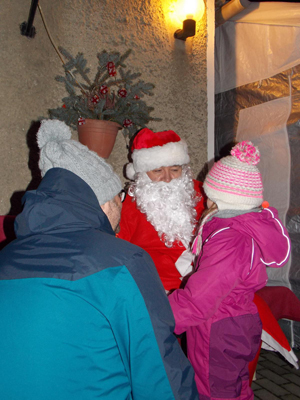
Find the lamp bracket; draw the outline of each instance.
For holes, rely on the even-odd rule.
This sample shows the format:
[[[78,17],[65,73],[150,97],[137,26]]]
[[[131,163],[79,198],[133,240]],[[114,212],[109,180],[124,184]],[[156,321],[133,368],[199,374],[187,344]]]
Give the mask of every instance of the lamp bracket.
[[[195,36],[196,28],[196,21],[192,19],[187,19],[183,21],[183,29],[176,30],[174,34],[174,37],[177,39],[184,40],[184,41],[189,37]]]

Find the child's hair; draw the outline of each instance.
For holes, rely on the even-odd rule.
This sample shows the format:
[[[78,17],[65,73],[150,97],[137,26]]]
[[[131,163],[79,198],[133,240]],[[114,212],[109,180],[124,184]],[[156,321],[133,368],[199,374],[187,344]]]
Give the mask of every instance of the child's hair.
[[[203,228],[206,222],[214,215],[218,212],[218,208],[216,203],[213,203],[211,207],[206,209],[202,214],[200,221],[200,224],[197,235],[192,245],[192,251],[194,254],[199,255],[202,247],[202,234]]]
[[[263,200],[263,185],[260,172],[256,166],[260,160],[260,154],[258,148],[253,145],[251,141],[243,141],[234,146],[231,151],[231,155],[223,158],[214,164],[212,168],[207,175],[203,185],[204,190],[208,198],[212,201],[217,204],[219,210],[230,209],[248,210],[260,206]]]
[[[207,221],[208,217],[207,220],[206,218],[206,216],[209,216],[212,212],[218,208],[216,202],[215,204],[214,202],[210,208],[206,208],[204,212],[202,214],[200,219],[200,223],[205,220],[205,218]]]

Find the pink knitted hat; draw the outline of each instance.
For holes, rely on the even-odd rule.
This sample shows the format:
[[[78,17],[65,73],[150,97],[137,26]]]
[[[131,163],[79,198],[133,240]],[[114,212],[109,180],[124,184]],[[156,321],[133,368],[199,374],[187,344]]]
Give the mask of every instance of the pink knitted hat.
[[[243,141],[234,146],[231,151],[231,155],[223,158],[219,161],[215,163],[206,178],[203,187],[208,198],[217,204],[219,210],[230,209],[237,209],[248,210],[260,206],[263,200],[263,185],[261,175],[256,165],[260,160],[260,154],[258,148],[253,145],[250,141]]]

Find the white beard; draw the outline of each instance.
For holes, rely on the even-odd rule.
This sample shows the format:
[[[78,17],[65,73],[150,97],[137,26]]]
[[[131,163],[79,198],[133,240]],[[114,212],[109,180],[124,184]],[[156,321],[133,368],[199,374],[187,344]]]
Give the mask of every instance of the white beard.
[[[196,222],[196,212],[194,208],[200,198],[195,191],[193,181],[189,167],[185,166],[182,171],[182,176],[169,182],[154,182],[148,177],[147,173],[139,173],[134,185],[130,186],[129,193],[134,196],[139,210],[146,215],[147,219],[154,227],[161,239],[167,247],[172,247],[174,242],[182,242],[187,249],[191,240]]]

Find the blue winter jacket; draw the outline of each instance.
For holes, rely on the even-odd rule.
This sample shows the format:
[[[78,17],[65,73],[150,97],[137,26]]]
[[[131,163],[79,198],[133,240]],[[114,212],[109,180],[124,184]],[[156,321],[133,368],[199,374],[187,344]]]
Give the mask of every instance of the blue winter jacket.
[[[15,227],[17,239],[0,251],[0,399],[7,400],[85,400],[97,399],[114,400],[145,399],[158,400],[198,398],[192,368],[182,352],[174,335],[174,319],[165,293],[150,256],[140,248],[116,237],[91,188],[80,178],[67,170],[55,168],[48,171],[37,190],[26,193],[24,211],[16,218]]]

